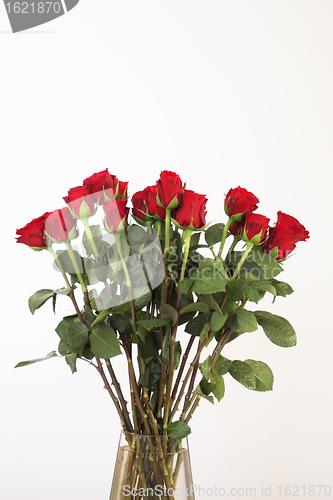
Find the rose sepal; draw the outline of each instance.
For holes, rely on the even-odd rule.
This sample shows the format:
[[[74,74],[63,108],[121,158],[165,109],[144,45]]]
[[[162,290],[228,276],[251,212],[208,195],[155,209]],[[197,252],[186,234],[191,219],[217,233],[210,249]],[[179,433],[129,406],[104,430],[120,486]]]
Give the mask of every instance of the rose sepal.
[[[175,226],[176,227],[185,231],[187,229],[189,229],[193,231],[205,231],[212,221],[208,222],[205,226],[198,228],[196,228],[194,227],[192,221],[191,224],[185,227],[180,225],[175,219],[171,218],[171,220]]]
[[[156,195],[157,202],[160,207],[173,210],[179,206],[179,204],[178,200],[177,195],[174,197],[167,207],[163,205],[160,199],[158,193],[158,189]]]
[[[97,206],[94,206],[93,212],[90,215],[90,210],[88,205],[86,201],[84,200],[83,200],[80,207],[80,212],[79,216],[77,215],[73,209],[72,210],[69,202],[68,207],[72,216],[77,220],[86,219],[94,215],[95,214],[97,210]]]
[[[126,214],[125,216],[119,223],[117,230],[115,231],[107,225],[107,217],[104,218],[104,226],[107,232],[111,233],[112,234],[116,234],[120,233],[124,231],[129,227],[127,224],[127,220]]]
[[[56,239],[51,236],[46,230],[45,233],[47,237],[48,245],[54,243],[58,244],[63,243],[66,241],[70,241],[78,237],[79,236],[79,232],[76,226],[74,226],[68,233],[67,238],[65,241],[60,239],[61,238]]]

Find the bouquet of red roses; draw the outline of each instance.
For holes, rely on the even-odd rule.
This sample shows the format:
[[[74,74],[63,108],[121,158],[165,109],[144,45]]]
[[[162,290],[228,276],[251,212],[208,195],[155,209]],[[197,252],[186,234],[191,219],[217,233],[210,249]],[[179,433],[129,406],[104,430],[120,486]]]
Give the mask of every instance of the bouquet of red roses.
[[[285,318],[260,310],[251,310],[246,307],[249,303],[257,304],[267,294],[285,297],[293,292],[289,284],[277,279],[286,258],[294,249],[297,242],[307,240],[309,232],[292,216],[278,211],[275,226],[269,227],[269,218],[256,213],[258,197],[240,187],[230,189],[225,197],[224,210],[228,218],[226,223],[206,224],[206,196],[187,189],[176,172],[163,171],[157,183],[131,196],[133,223],[129,223],[128,182],[122,182],[105,170],[85,179],[82,186],[72,188],[64,199],[66,207],[41,216],[17,231],[17,241],[39,251],[44,249],[50,252],[65,281],[65,286],[56,290],[45,289],[37,291],[28,301],[32,313],[52,298],[54,310],[58,294],[67,295],[73,306],[73,314],[62,319],[56,329],[59,339],[58,353],[54,351],[44,358],[64,357],[73,372],[77,371],[77,360],[84,360],[96,368],[117,410],[124,432],[131,436],[145,435],[154,437],[158,456],[148,464],[142,464],[136,456],[131,465],[129,477],[135,477],[139,485],[164,484],[169,488],[176,484],[177,472],[164,453],[180,446],[180,440],[190,433],[189,422],[202,397],[211,402],[223,399],[225,389],[224,377],[228,374],[250,390],[267,391],[272,389],[274,375],[265,363],[255,360],[231,360],[221,354],[224,347],[242,334],[256,331],[259,324],[270,341],[279,346],[290,347],[296,344],[295,330]],[[112,357],[123,354],[127,365],[131,402],[130,409],[112,365]],[[36,359],[17,364],[21,367],[43,359]],[[205,348],[212,344],[211,354],[205,357]],[[79,301],[75,295],[81,290],[83,299]],[[135,441],[128,438],[129,445],[135,448]],[[148,481],[147,466],[151,472]],[[229,236],[232,242],[226,246]]]

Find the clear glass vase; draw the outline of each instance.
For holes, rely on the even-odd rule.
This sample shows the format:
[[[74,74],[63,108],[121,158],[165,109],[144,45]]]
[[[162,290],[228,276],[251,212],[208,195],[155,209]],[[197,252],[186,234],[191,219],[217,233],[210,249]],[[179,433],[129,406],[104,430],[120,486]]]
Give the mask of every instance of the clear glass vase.
[[[110,497],[111,500],[194,500],[194,491],[187,438],[182,440],[174,439],[169,436],[148,436],[123,432],[120,437]]]

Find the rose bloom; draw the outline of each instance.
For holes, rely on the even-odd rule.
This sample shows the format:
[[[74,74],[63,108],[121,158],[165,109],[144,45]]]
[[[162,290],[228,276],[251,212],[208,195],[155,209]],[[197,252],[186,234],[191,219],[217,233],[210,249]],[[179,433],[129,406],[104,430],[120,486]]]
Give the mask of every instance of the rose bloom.
[[[17,238],[17,242],[25,244],[30,247],[37,250],[41,250],[47,247],[45,236],[45,221],[50,214],[51,213],[47,212],[38,218],[34,219],[30,222],[24,227],[16,230]]]
[[[51,242],[54,241],[59,243],[68,241],[78,236],[78,233],[76,229],[76,221],[70,212],[69,207],[65,207],[58,210],[53,211],[47,218],[45,224],[45,231],[47,239],[50,238]]]
[[[230,189],[225,198],[225,213],[230,217],[240,220],[243,213],[248,212],[252,212],[257,209],[257,203],[259,203],[259,199],[253,194],[249,192],[245,189],[238,186],[239,187]]]
[[[166,170],[161,172],[160,177],[156,184],[158,197],[161,205],[166,208],[175,209],[181,202],[182,194],[184,189],[180,178],[178,174]]]
[[[277,221],[275,226],[269,228],[269,235],[263,246],[263,250],[268,253],[272,251],[276,246],[278,250],[277,260],[286,258],[295,248],[298,241],[306,241],[309,237],[309,233],[301,223],[295,218],[287,214],[285,214],[279,211],[277,214]]]
[[[234,235],[235,236],[242,235],[243,233],[245,222],[245,218],[243,215],[243,218],[239,221],[233,221],[229,228],[230,233]]]
[[[94,214],[94,201],[89,188],[87,185],[75,187],[70,189],[67,196],[63,197],[64,201],[69,205],[70,210],[74,217],[79,218],[87,218]]]
[[[127,192],[128,182],[123,182],[118,180],[116,176],[109,173],[107,168],[105,170],[94,174],[88,178],[83,181],[83,186],[88,186],[96,203],[101,204],[105,201],[110,201],[116,199],[127,198]]]
[[[165,219],[166,212],[164,208],[159,206],[157,202],[157,190],[156,186],[147,186],[143,191],[139,191],[132,196],[133,211],[132,209],[133,215],[142,221],[151,220],[152,218],[157,219]]]
[[[244,231],[243,229],[242,239],[243,239],[257,245],[264,241],[266,237],[268,228],[269,221],[270,219],[263,215],[251,213],[250,211],[245,214]]]
[[[173,219],[177,221],[180,226],[184,228],[198,229],[204,227],[206,223],[205,217],[206,215],[206,210],[205,210],[207,201],[208,201],[205,195],[198,194],[193,191],[185,189],[183,194],[182,201],[182,205],[176,209],[173,213]]]
[[[126,206],[127,200],[115,200],[111,201],[108,201],[103,204],[105,215],[104,222],[105,228],[108,232],[112,232],[114,233],[120,230],[126,229],[128,225],[128,218],[129,208]]]

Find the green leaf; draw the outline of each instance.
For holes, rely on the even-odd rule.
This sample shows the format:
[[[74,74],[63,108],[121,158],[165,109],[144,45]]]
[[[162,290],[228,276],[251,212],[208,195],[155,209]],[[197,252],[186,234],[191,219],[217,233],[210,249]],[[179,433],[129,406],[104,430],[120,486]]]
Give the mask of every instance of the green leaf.
[[[215,364],[214,370],[220,375],[224,375],[228,373],[230,364],[231,363],[230,360],[226,358],[221,355],[220,354]]]
[[[221,223],[216,223],[208,228],[205,233],[205,239],[208,245],[211,246],[218,242],[221,242],[223,230],[225,224]]]
[[[180,439],[184,438],[190,434],[191,432],[191,428],[185,422],[181,421],[177,421],[172,423],[171,423],[168,428],[168,433],[172,438],[176,439]]]
[[[185,332],[189,333],[195,336],[199,336],[205,324],[209,322],[205,313],[200,313],[197,316],[188,322],[185,328]]]
[[[205,323],[200,333],[200,343],[201,343],[206,339],[207,339],[210,328],[210,323]]]
[[[225,386],[223,377],[214,369],[212,369],[212,376],[215,386],[213,393],[217,400],[219,401],[224,397],[225,391]]]
[[[179,340],[175,343],[174,354],[174,370],[177,370],[178,366],[179,366],[182,352],[181,344]]]
[[[141,309],[148,304],[151,300],[152,295],[150,290],[149,290],[148,286],[147,286],[135,289],[135,293],[136,297],[133,301],[135,310],[139,310]]]
[[[112,311],[112,308],[108,308],[101,311],[93,322],[91,326],[93,327],[94,326],[99,323],[104,321]]]
[[[144,341],[143,341],[141,336],[141,338],[139,338],[139,351],[143,361],[146,365],[148,364],[153,360],[159,357],[158,352],[157,346],[155,342],[154,337],[152,333],[148,333],[146,330],[142,330],[146,333],[145,337],[146,337]]]
[[[256,380],[255,375],[251,367],[247,363],[237,360],[235,360],[230,363],[229,372],[233,378],[244,386],[249,389],[256,390]]]
[[[66,362],[69,366],[71,368],[72,374],[76,372],[77,370],[76,365],[77,357],[78,359],[77,353],[72,353],[65,356],[65,358]]]
[[[53,351],[43,358],[39,358],[27,361],[24,361],[17,364],[14,368],[22,367],[26,366],[39,362],[50,359],[54,357],[58,357],[56,351]]]
[[[201,312],[208,313],[210,309],[207,303],[203,302],[194,302],[196,303],[191,303],[186,306],[182,309],[180,310],[179,315],[186,314],[186,313],[199,311]]]
[[[73,316],[68,316],[63,318],[63,319],[58,325],[55,330],[56,332],[59,336],[62,341],[69,345],[69,341],[68,330],[70,325],[75,322],[79,324],[80,321],[77,315],[71,315]]]
[[[65,356],[72,353],[73,351],[71,347],[66,343],[62,340],[61,339],[58,345],[58,351],[60,355]]]
[[[225,279],[217,270],[210,266],[205,269],[203,266],[191,274],[194,280],[192,285],[189,291],[199,294],[209,294],[225,290]]]
[[[214,404],[214,400],[213,396],[204,394],[201,388],[200,384],[198,384],[198,385],[193,392],[194,395],[202,397],[209,401],[212,404]]]
[[[135,323],[140,326],[141,326],[147,330],[151,330],[157,328],[161,326],[164,326],[170,322],[170,318],[152,318],[154,319],[146,320],[139,320]]]
[[[263,329],[266,335],[270,341],[279,346],[284,347],[292,347],[296,345],[297,341],[296,335],[295,331],[290,323],[284,318],[265,311],[257,311],[254,313],[258,322]]]
[[[227,283],[226,288],[226,292],[229,298],[230,299],[235,302],[238,301],[242,300],[245,292],[245,288],[244,281],[240,278],[235,279],[237,280],[230,281]]]
[[[199,367],[200,371],[205,379],[209,380],[211,378],[211,374],[210,369],[211,369],[212,357],[210,356],[208,356],[205,361],[199,364]]]
[[[200,385],[199,383],[202,393],[206,396],[207,396],[212,392],[215,387],[215,384],[208,381],[208,380],[204,378],[200,381]]]
[[[250,301],[253,302],[258,303],[260,299],[260,295],[258,291],[258,290],[252,287],[247,287],[245,290],[246,293]]]
[[[178,319],[178,311],[168,304],[164,304],[160,306],[160,314],[162,318],[167,319],[171,319],[172,326],[174,326],[176,323]]]
[[[288,283],[280,281],[274,279],[273,278],[272,283],[276,290],[276,295],[284,297],[293,293],[294,291],[290,285]]]
[[[237,317],[237,321],[239,326],[240,332],[252,332],[258,329],[257,321],[256,318],[255,314],[249,311],[242,309],[237,309],[236,308],[235,313]]]
[[[67,251],[68,250],[58,250],[56,253],[63,269],[64,269],[64,271],[70,274],[76,274],[76,271],[74,267]],[[83,273],[83,269],[81,257],[79,253],[75,250],[73,252],[76,263],[80,273]]]
[[[256,280],[258,281],[253,281],[248,284],[248,286],[256,289],[259,291],[269,292],[275,296],[276,294],[276,290],[274,286],[268,281],[262,281]]]
[[[269,253],[263,252],[261,248],[252,249],[247,259],[246,259],[251,265],[251,260],[259,267],[260,271],[260,279],[273,279],[284,270],[274,257]],[[250,275],[253,274],[250,270]],[[256,275],[256,271],[254,274]]]
[[[170,331],[166,333],[163,339],[162,348],[162,362],[166,364],[170,363],[169,362],[169,354],[170,336]]]
[[[106,359],[111,358],[117,355],[121,354],[119,343],[115,331],[109,326],[105,324],[97,324],[93,329],[90,335],[91,350],[95,356]]]
[[[90,228],[92,234],[93,242],[94,242],[98,252],[102,244],[102,234],[101,229],[99,225],[91,225]],[[91,239],[88,238],[86,231],[85,231],[82,238],[82,242],[86,250],[88,255],[91,255],[95,253],[93,251]]]
[[[49,289],[42,289],[33,294],[29,299],[28,303],[31,313],[34,314],[35,310],[36,310],[42,306],[47,300],[56,295],[54,291]]]
[[[87,343],[88,339],[88,334],[89,330],[87,326],[85,324],[81,323],[74,322],[69,325],[67,333],[68,335],[68,342],[69,344],[74,350],[84,346]]]
[[[223,313],[222,314],[216,311],[214,311],[211,318],[210,324],[213,331],[216,332],[220,330],[224,325],[228,317],[228,315]]]
[[[193,280],[191,279],[185,279],[181,281],[180,281],[178,285],[178,287],[179,291],[183,294],[187,294],[193,282]]]
[[[111,323],[111,325],[114,329],[119,331],[120,333],[131,334],[133,333],[133,330],[132,325],[129,319],[129,318],[124,315],[120,314],[114,314],[110,317]]]
[[[244,362],[249,365],[253,372],[255,376],[256,381],[256,385],[255,390],[260,392],[269,391],[273,389],[273,383],[274,379],[273,374],[271,370],[268,365],[260,361],[256,361],[248,359]]]

